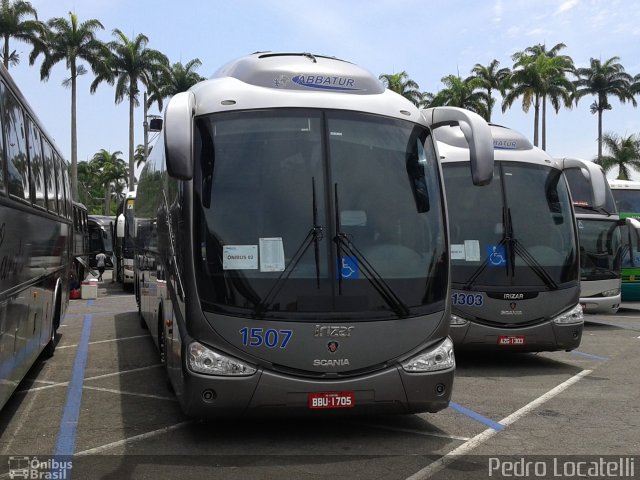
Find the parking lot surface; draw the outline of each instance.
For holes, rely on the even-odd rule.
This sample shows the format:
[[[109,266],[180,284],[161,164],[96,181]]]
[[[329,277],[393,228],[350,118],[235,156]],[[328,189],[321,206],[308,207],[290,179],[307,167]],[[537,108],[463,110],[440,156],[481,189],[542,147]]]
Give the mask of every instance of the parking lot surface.
[[[627,304],[614,316],[588,316],[581,345],[576,351],[533,354],[457,354],[456,380],[450,408],[435,414],[361,418],[281,419],[234,419],[205,422],[184,417],[165,381],[164,371],[148,332],[140,327],[134,296],[112,283],[107,271],[94,300],[73,300],[59,332],[58,346],[53,358],[36,363],[0,414],[0,478],[8,478],[27,462],[36,473],[59,474],[60,478],[89,479],[156,478],[285,479],[370,479],[539,478],[544,467],[545,478],[577,478],[584,468],[593,466],[591,478],[605,478],[603,470],[617,462],[622,478],[640,478],[640,374],[640,304]],[[529,476],[516,475],[520,470],[529,467]]]

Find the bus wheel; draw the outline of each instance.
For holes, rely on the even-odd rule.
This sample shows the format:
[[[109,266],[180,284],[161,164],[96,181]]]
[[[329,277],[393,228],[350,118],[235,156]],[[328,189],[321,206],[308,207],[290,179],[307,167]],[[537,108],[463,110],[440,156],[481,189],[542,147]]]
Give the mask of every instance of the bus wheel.
[[[49,338],[49,342],[48,342],[43,350],[43,354],[45,358],[51,358],[54,354],[56,346],[56,331],[52,322],[50,334]]]

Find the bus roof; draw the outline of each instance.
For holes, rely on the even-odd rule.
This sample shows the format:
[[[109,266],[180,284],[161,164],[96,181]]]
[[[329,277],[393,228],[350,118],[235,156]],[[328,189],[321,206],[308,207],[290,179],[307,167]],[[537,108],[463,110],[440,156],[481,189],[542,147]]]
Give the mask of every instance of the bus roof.
[[[494,157],[496,161],[505,160],[547,165],[561,168],[559,162],[551,157],[548,153],[532,145],[530,141],[521,133],[506,127],[494,124],[490,124],[494,147]],[[469,160],[467,144],[463,134],[459,126],[444,126],[433,131],[438,144],[438,149],[442,162],[460,162]]]
[[[212,77],[193,86],[190,90],[197,98],[195,115],[243,109],[272,108],[320,108],[359,111],[399,118],[425,124],[417,107],[407,99],[385,88],[381,81],[370,72],[354,64],[332,57],[302,53],[259,52],[235,60],[221,67]]]
[[[636,181],[625,180],[615,179],[608,179],[609,185],[611,189],[623,189],[640,190],[640,182]]]

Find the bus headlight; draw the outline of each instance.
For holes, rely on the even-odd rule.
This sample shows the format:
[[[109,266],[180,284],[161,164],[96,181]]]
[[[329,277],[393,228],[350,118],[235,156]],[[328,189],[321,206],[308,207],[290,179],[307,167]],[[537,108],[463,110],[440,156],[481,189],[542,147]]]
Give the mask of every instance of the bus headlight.
[[[188,367],[194,372],[211,375],[228,376],[248,376],[257,372],[255,368],[236,359],[223,355],[212,350],[197,342],[192,342],[188,348]]]
[[[412,373],[429,372],[447,369],[455,367],[455,361],[452,341],[447,337],[442,343],[432,349],[422,353],[401,363],[403,369],[408,372]]]
[[[583,311],[582,306],[579,304],[573,308],[554,318],[553,322],[557,324],[566,324],[581,323],[584,321],[583,316]]]
[[[612,290],[603,291],[601,294],[602,297],[612,297],[616,296],[620,293],[620,289],[610,289]]]
[[[450,325],[455,326],[460,326],[465,325],[470,322],[462,317],[457,315],[451,314],[450,317]]]

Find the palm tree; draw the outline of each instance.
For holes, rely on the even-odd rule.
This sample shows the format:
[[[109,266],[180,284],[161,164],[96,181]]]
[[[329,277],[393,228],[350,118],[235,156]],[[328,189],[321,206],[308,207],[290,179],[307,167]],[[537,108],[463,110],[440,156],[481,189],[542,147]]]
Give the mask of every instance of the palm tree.
[[[419,105],[422,99],[422,94],[419,90],[419,86],[416,82],[409,78],[407,71],[401,71],[403,72],[392,74],[381,74],[378,78],[382,81],[386,88],[401,95],[413,103],[417,106]]]
[[[128,159],[129,171],[129,177],[128,188],[133,191],[135,185],[134,148],[134,108],[139,105],[139,83],[143,84],[149,91],[153,91],[153,79],[158,77],[161,70],[168,65],[168,58],[159,51],[147,48],[148,38],[141,33],[131,40],[119,29],[114,29],[113,34],[116,39],[107,44],[110,53],[107,65],[97,75],[91,85],[91,93],[95,92],[98,85],[104,81],[111,85],[115,84],[115,103],[121,103],[125,98],[129,100],[129,155]]]
[[[49,28],[43,32],[41,45],[33,50],[30,56],[30,64],[32,64],[40,53],[44,53],[44,59],[40,69],[41,80],[48,80],[52,67],[59,62],[64,61],[71,76],[63,82],[63,86],[71,86],[71,143],[72,195],[74,199],[78,199],[77,150],[77,78],[87,72],[84,65],[77,63],[82,60],[86,61],[95,73],[100,66],[104,55],[104,44],[96,39],[96,31],[104,28],[98,20],[92,19],[79,23],[78,18],[74,13],[69,12],[69,20],[61,17],[52,18],[47,23]]]
[[[105,215],[110,215],[111,208],[110,203],[112,194],[121,179],[125,179],[128,175],[127,167],[125,161],[121,158],[122,152],[118,151],[112,153],[105,149],[102,149],[93,156],[92,160],[95,164],[99,179],[104,188],[104,197],[105,201],[104,208]]]
[[[534,145],[538,146],[540,104],[542,85],[541,61],[523,52],[517,52],[511,57],[514,62],[514,67],[510,76],[508,88],[502,102],[502,109],[503,113],[510,108],[515,100],[522,97],[522,107],[524,112],[527,113],[533,104],[534,110]]]
[[[504,94],[506,84],[511,72],[509,68],[504,68],[498,69],[500,61],[493,59],[488,66],[484,66],[478,63],[472,69],[472,74],[476,77],[480,79],[482,83],[482,87],[486,90],[488,103],[487,108],[487,114],[485,118],[487,122],[491,122],[492,111],[495,104],[495,100],[492,96],[493,90],[497,90],[502,94]]]
[[[541,101],[542,105],[541,132],[542,141],[541,148],[546,151],[546,113],[547,99],[549,99],[556,113],[558,113],[562,103],[567,108],[571,108],[575,91],[575,87],[571,81],[567,78],[567,73],[573,73],[575,69],[573,61],[571,57],[564,55],[559,55],[559,51],[567,47],[564,43],[559,43],[547,50],[545,44],[538,44],[532,47],[528,47],[525,51],[540,61],[541,83]]]
[[[627,137],[622,137],[613,133],[605,133],[602,140],[605,147],[610,151],[610,155],[601,156],[596,162],[600,164],[606,173],[607,172],[617,166],[619,170],[617,178],[621,180],[630,180],[630,169],[640,171],[640,135],[631,135]]]
[[[2,55],[4,66],[8,69],[10,65],[15,67],[19,62],[19,55],[16,50],[10,51],[9,42],[11,38],[17,39],[32,45],[36,45],[39,41],[39,37],[44,27],[42,23],[38,21],[36,11],[29,2],[21,0],[1,0],[0,11],[0,31],[4,40]],[[36,19],[24,19],[31,16]]]
[[[185,66],[180,61],[161,69],[159,76],[155,82],[155,88],[148,99],[149,106],[156,102],[161,112],[163,108],[163,100],[176,94],[186,91],[198,82],[206,79],[194,71],[201,66],[201,61],[197,58],[190,60]]]
[[[540,123],[542,126],[542,148],[546,150],[546,101],[548,97],[556,112],[559,111],[561,101],[567,108],[571,106],[571,96],[574,90],[573,85],[566,77],[566,73],[573,71],[573,60],[569,57],[556,54],[566,45],[559,43],[549,50],[542,43],[513,54],[514,66],[509,82],[508,90],[503,100],[502,109],[504,113],[516,99],[522,97],[522,108],[526,113],[533,104],[534,108],[534,145],[539,146]],[[540,109],[542,105],[542,119],[540,119]]]
[[[594,95],[598,98],[590,106],[591,114],[598,114],[598,160],[602,160],[602,146],[603,142],[602,125],[602,116],[604,111],[612,108],[609,102],[609,96],[616,96],[622,104],[629,100],[635,107],[637,103],[633,96],[632,85],[633,77],[625,72],[624,68],[619,62],[619,57],[613,56],[603,63],[600,59],[590,58],[590,67],[578,68],[576,72],[577,80],[573,82],[577,89],[575,94],[576,104],[583,96]]]
[[[430,92],[423,92],[422,91],[420,100],[418,104],[418,107],[423,108],[430,108],[433,101],[436,95]]]
[[[473,76],[463,79],[456,75],[449,75],[442,78],[441,80],[445,87],[436,94],[430,104],[431,107],[442,106],[453,106],[467,109],[479,114],[484,118],[487,118],[488,112],[489,98],[486,92],[482,91],[483,85],[482,79]]]

